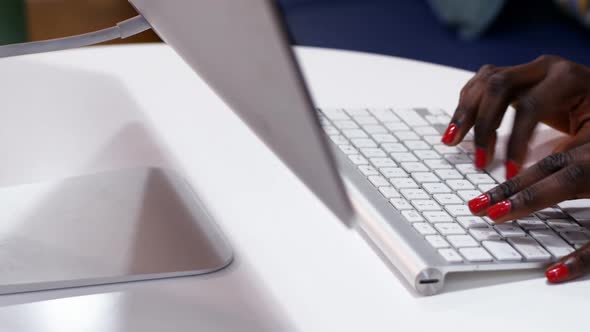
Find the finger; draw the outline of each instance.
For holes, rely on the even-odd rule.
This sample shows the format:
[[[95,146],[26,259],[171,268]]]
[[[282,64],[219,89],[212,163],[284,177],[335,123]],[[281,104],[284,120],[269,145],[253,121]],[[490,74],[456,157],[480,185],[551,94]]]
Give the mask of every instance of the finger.
[[[467,83],[461,91],[458,105],[448,126],[442,137],[441,142],[448,145],[455,145],[459,143],[473,126],[476,117],[478,105],[480,104],[481,97],[483,93],[486,81],[489,76],[501,69],[490,65],[484,65],[479,70],[475,76]]]
[[[467,203],[472,213],[478,215],[483,215],[490,206],[505,200],[528,187],[534,184],[560,170],[572,163],[579,154],[573,149],[572,151],[559,153],[551,155],[545,158],[528,168],[523,170],[521,173],[509,180],[474,198]]]
[[[529,142],[533,134],[535,128],[539,121],[539,116],[550,112],[562,107],[562,101],[568,93],[563,86],[563,81],[556,76],[549,76],[520,96],[515,104],[516,114],[514,119],[513,128],[508,142],[506,160],[506,178],[509,179],[515,176],[520,170],[527,155]]]
[[[582,193],[587,183],[588,176],[590,173],[590,166],[582,164],[572,164],[530,186],[517,193],[511,197],[492,206],[487,210],[487,214],[495,223],[501,223],[527,216],[536,211],[556,204],[565,200],[578,198],[578,194]]]
[[[590,272],[590,242],[588,244],[566,256],[560,259],[546,270],[546,278],[551,283],[558,283],[574,279]]]
[[[563,142],[558,145],[554,150],[554,152],[561,152],[571,150],[575,148],[590,142],[590,120],[589,122],[584,123],[578,132],[575,136],[569,137]]]
[[[512,100],[523,91],[540,82],[545,78],[547,71],[549,61],[545,58],[538,58],[532,62],[525,64],[509,68],[495,73],[489,77],[480,103],[475,122],[475,166],[481,169],[485,168],[489,164],[493,158],[493,154],[489,150],[492,142],[491,137],[500,124],[507,109]]]

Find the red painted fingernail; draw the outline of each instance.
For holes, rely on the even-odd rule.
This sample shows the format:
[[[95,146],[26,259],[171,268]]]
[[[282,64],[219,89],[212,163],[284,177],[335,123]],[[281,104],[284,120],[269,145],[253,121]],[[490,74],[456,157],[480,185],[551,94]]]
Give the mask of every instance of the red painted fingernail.
[[[475,154],[475,164],[476,168],[480,169],[484,169],[486,165],[486,161],[487,157],[486,149],[478,147],[476,147]]]
[[[481,195],[476,197],[469,201],[468,204],[470,211],[475,214],[481,211],[486,208],[490,205],[490,196],[487,194],[483,194]]]
[[[488,216],[493,220],[496,220],[510,212],[511,208],[511,202],[508,200],[504,200],[490,207],[487,212]]]
[[[518,174],[520,170],[520,168],[514,161],[510,160],[508,160],[505,165],[506,169],[506,178],[509,179],[510,179]]]
[[[558,283],[563,281],[567,279],[568,278],[570,274],[569,269],[565,264],[560,264],[546,271],[546,276],[547,280],[551,283]]]
[[[442,137],[441,142],[445,144],[449,144],[452,143],[457,133],[457,127],[454,123],[450,123]]]

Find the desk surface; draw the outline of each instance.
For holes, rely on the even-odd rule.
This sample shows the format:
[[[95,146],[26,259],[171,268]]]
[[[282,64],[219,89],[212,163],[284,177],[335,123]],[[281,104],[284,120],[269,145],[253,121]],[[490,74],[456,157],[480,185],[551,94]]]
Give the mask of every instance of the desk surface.
[[[159,331],[172,327],[177,331],[273,331],[297,329],[308,331],[391,331],[393,327],[405,331],[472,331],[492,331],[509,326],[509,330],[582,330],[585,326],[590,285],[587,280],[556,287],[548,286],[539,271],[459,275],[451,277],[444,293],[433,297],[419,297],[408,288],[400,276],[383,262],[357,233],[345,229],[171,50],[161,45],[96,48],[0,60],[2,107],[0,114],[0,150],[3,154],[0,181],[3,186],[142,165],[171,167],[185,174],[227,234],[236,252],[236,261],[229,269],[213,275],[33,293],[0,297],[0,331]],[[468,72],[390,57],[317,49],[297,50],[318,106],[436,106],[452,110],[462,84],[471,76]]]

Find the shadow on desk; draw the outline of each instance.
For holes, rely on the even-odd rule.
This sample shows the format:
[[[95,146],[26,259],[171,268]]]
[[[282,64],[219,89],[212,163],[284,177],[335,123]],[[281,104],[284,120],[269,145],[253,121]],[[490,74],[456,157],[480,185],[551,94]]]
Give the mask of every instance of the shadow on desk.
[[[122,82],[105,74],[30,62],[24,59],[10,59],[31,72],[21,77],[40,77],[35,81],[0,82],[0,89],[10,105],[20,105],[18,109],[7,110],[0,118],[9,129],[5,137],[23,137],[22,142],[0,141],[0,150],[7,151],[3,156],[10,171],[0,175],[0,184],[13,184],[18,181],[29,182],[62,175],[70,176],[122,168],[153,166],[174,169],[184,175],[182,167],[170,153]],[[255,271],[237,253],[233,264],[224,270],[207,275],[115,284],[0,296],[0,322],[10,322],[11,326],[2,325],[2,330],[19,331],[80,331],[155,331],[176,330],[225,331],[287,331],[295,329],[268,289],[260,283]],[[60,114],[43,112],[44,103],[68,101],[58,110]],[[42,91],[41,95],[28,97],[26,91]],[[17,150],[8,148],[16,142],[23,148]],[[38,205],[39,209],[52,201],[42,201]],[[149,243],[141,243],[137,250],[142,250]]]

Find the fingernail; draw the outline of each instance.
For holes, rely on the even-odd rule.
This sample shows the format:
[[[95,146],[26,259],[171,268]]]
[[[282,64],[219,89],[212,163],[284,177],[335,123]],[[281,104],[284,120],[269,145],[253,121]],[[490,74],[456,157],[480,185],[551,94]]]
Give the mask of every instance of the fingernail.
[[[457,127],[454,123],[450,123],[442,137],[441,141],[445,144],[449,144],[452,143],[457,133]]]
[[[487,213],[490,218],[495,221],[496,220],[510,212],[511,208],[511,202],[508,200],[504,200],[494,205],[488,209]]]
[[[514,161],[510,160],[508,160],[505,165],[506,171],[506,178],[509,179],[513,178],[515,176],[519,173],[520,169],[520,168]]]
[[[475,152],[475,164],[476,168],[480,169],[484,169],[486,165],[486,161],[487,157],[486,149],[478,147],[476,147]]]
[[[547,270],[545,274],[547,279],[550,283],[558,283],[564,281],[568,278],[570,274],[569,269],[565,264],[560,264],[548,270]]]
[[[469,201],[468,204],[470,211],[475,214],[481,211],[486,208],[490,205],[490,196],[487,194],[483,194],[481,195],[476,197]]]

